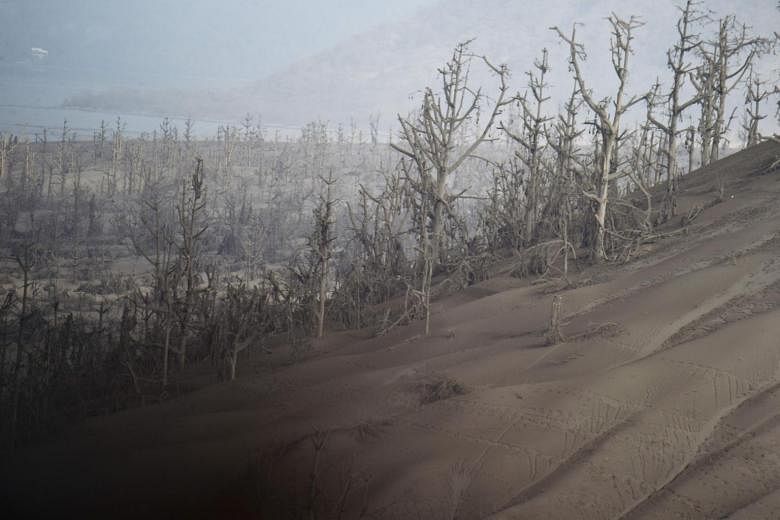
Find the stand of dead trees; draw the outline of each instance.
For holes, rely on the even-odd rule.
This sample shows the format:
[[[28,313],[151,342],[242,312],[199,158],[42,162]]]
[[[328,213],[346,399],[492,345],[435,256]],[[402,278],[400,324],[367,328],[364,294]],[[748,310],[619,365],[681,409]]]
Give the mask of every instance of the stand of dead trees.
[[[332,258],[332,249],[335,238],[333,234],[333,215],[336,202],[333,198],[332,188],[335,181],[330,171],[327,178],[321,178],[325,186],[324,193],[314,211],[314,230],[309,239],[309,246],[313,256],[314,274],[317,286],[317,305],[315,310],[317,322],[316,337],[323,338],[326,314],[326,301],[328,297],[328,286],[330,265]]]
[[[699,49],[702,43],[694,27],[706,17],[697,10],[698,3],[693,0],[687,0],[685,6],[679,9],[681,13],[676,25],[678,40],[667,52],[667,65],[672,74],[672,83],[668,93],[659,99],[656,88],[648,99],[647,120],[662,131],[665,144],[663,162],[666,174],[667,192],[660,220],[664,221],[675,214],[678,165],[677,166],[679,125],[683,113],[701,101],[701,93],[694,95],[687,99],[681,99],[686,79],[693,73],[693,69],[688,63],[688,56]],[[662,122],[653,115],[653,108],[659,104],[667,111],[667,120]]]
[[[541,180],[546,144],[546,125],[552,118],[545,115],[543,111],[543,104],[551,98],[545,92],[548,86],[545,77],[550,68],[547,50],[543,49],[541,58],[533,63],[537,72],[528,72],[528,87],[531,97],[529,101],[527,92],[524,96],[517,95],[516,99],[521,108],[521,131],[517,133],[513,132],[507,125],[499,124],[500,128],[516,143],[520,145],[520,149],[513,152],[518,162],[514,163],[515,174],[511,177],[518,178],[517,171],[518,166],[522,167],[527,173],[524,178],[525,190],[525,205],[523,218],[524,226],[524,243],[527,247],[533,242],[538,218],[537,214]]]
[[[215,140],[201,140],[191,119],[180,132],[168,118],[153,132],[134,137],[120,118],[80,140],[68,124],[32,139],[0,134],[0,401],[2,446],[9,447],[37,438],[66,420],[161,401],[189,388],[191,367],[212,364],[218,380],[231,381],[246,371],[246,362],[263,363],[269,353],[283,352],[287,362],[307,355],[313,339],[340,328],[365,328],[378,335],[418,320],[426,335],[432,333],[431,304],[438,297],[488,277],[495,265],[511,265],[514,275],[556,278],[568,284],[570,272],[589,258],[596,262],[625,261],[670,227],[682,174],[718,158],[730,133],[734,92],[744,91],[743,139],[748,146],[759,142],[771,91],[758,75],[758,59],[771,49],[772,41],[753,35],[732,16],[720,18],[711,35],[704,9],[694,0],[680,7],[676,40],[665,54],[670,76],[647,88],[629,84],[634,35],[643,22],[611,14],[607,22],[616,89],[605,97],[589,90],[586,54],[574,26],[569,34],[554,28],[567,51],[568,63],[555,63],[544,48],[527,74],[523,92],[512,96],[508,69],[472,52],[473,42],[460,43],[438,72],[439,85],[424,89],[417,111],[398,118],[400,133],[394,143],[382,144],[378,116],[371,116],[366,141],[356,123],[330,130],[324,122],[310,122],[297,137],[264,130],[259,117],[220,127]],[[547,82],[551,68],[570,66],[573,89],[556,114]],[[560,300],[554,300],[548,341],[560,342]],[[472,73],[480,69],[492,78],[490,91],[478,87]],[[687,155],[687,169],[677,164],[681,147]]]
[[[584,48],[576,40],[576,24],[572,29],[571,36],[567,36],[557,28],[553,28],[570,49],[569,62],[579,89],[579,94],[596,117],[594,123],[601,138],[597,152],[598,162],[592,189],[585,187],[582,194],[596,203],[595,219],[598,225],[596,238],[593,248],[593,258],[598,261],[608,260],[608,255],[605,245],[605,238],[607,231],[607,211],[610,187],[625,174],[618,170],[619,155],[618,144],[625,134],[621,134],[621,122],[624,114],[635,104],[643,100],[645,96],[634,96],[627,98],[626,90],[629,73],[629,59],[632,53],[633,31],[643,25],[640,21],[633,17],[626,21],[613,14],[608,18],[612,31],[611,46],[612,65],[618,80],[618,87],[614,96],[598,103],[585,83],[581,63],[586,57]]]
[[[701,63],[690,77],[698,95],[701,112],[698,129],[701,143],[701,161],[702,167],[718,159],[734,117],[734,112],[727,114],[727,99],[730,94],[744,79],[755,59],[772,48],[773,42],[765,38],[752,36],[745,24],[739,24],[735,16],[729,15],[718,20],[718,32],[714,37],[701,43],[698,47]]]
[[[415,196],[413,201],[419,242],[418,268],[420,273],[420,290],[425,300],[425,334],[430,333],[430,304],[432,279],[437,267],[441,265],[444,221],[452,212],[452,206],[463,193],[449,193],[448,182],[451,177],[488,137],[494,123],[504,107],[511,102],[505,99],[508,88],[508,71],[505,65],[495,66],[482,56],[481,61],[498,76],[498,95],[490,107],[483,107],[487,99],[480,89],[475,90],[467,83],[473,57],[469,52],[469,41],[457,45],[450,60],[438,71],[441,78],[441,93],[429,88],[424,89],[422,105],[414,118],[399,117],[403,145],[391,145],[406,158],[402,163],[405,178]],[[465,142],[458,142],[458,133],[477,123],[474,136]],[[477,114],[486,109],[488,115],[484,123],[478,123]]]

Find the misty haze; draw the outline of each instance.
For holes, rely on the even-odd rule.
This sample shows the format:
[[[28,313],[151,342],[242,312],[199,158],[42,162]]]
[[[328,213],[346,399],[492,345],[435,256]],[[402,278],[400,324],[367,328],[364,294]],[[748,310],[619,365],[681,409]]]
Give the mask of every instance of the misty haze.
[[[780,1],[580,0],[284,0],[0,0],[0,514],[1,518],[514,519],[778,519],[780,508]]]

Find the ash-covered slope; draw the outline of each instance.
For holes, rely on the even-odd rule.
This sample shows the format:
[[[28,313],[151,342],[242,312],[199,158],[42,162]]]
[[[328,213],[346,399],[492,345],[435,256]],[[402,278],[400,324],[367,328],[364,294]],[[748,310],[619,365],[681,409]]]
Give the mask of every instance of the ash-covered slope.
[[[307,514],[348,518],[549,518],[574,519],[659,518],[777,518],[780,505],[780,261],[780,172],[767,170],[780,154],[780,145],[770,141],[717,162],[681,181],[680,213],[705,208],[682,229],[677,219],[658,231],[665,234],[628,264],[586,268],[572,276],[569,283],[533,283],[500,275],[435,304],[431,337],[423,337],[421,323],[400,327],[379,338],[357,332],[331,333],[308,358],[292,366],[273,365],[262,350],[242,361],[243,375],[236,383],[216,385],[160,405],[88,421],[59,442],[28,449],[2,467],[3,511],[30,518],[43,514],[122,517],[291,518]],[[563,341],[552,346],[544,340],[552,297],[563,298]],[[726,200],[713,205],[722,181]]]

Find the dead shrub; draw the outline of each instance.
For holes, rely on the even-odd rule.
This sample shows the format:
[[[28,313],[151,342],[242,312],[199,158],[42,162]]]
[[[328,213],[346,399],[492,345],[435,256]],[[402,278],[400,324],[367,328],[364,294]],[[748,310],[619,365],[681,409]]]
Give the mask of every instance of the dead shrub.
[[[461,383],[451,378],[443,378],[430,382],[424,383],[421,388],[421,396],[420,398],[421,404],[427,404],[451,398],[459,395],[463,395],[467,393],[467,388]]]

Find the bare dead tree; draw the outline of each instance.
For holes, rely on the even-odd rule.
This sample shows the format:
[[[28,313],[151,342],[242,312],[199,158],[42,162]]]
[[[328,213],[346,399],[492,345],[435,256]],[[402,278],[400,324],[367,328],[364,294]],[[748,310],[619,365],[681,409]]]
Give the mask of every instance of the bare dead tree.
[[[751,36],[745,23],[738,27],[735,17],[728,17],[722,21],[718,36],[719,50],[717,54],[718,60],[718,79],[717,84],[718,100],[716,126],[713,137],[712,160],[718,160],[721,141],[728,131],[733,114],[726,122],[726,104],[728,95],[742,80],[746,72],[750,70],[755,59],[771,48],[771,42],[767,38]],[[731,66],[731,60],[738,60],[735,64]],[[732,38],[728,37],[731,31]]]
[[[106,190],[106,192],[110,197],[115,193],[118,177],[121,166],[121,162],[123,154],[124,144],[124,140],[123,131],[125,126],[120,117],[117,117],[112,137],[112,153],[111,162]]]
[[[548,86],[545,77],[550,69],[547,49],[543,49],[541,57],[533,62],[537,72],[528,71],[528,86],[532,99],[528,100],[528,93],[515,97],[522,110],[522,129],[520,133],[516,133],[502,123],[498,126],[514,141],[522,147],[515,152],[516,157],[522,161],[527,169],[525,213],[524,217],[526,246],[533,242],[537,220],[538,202],[542,171],[542,160],[546,147],[545,137],[546,133],[546,124],[553,119],[543,114],[543,104],[551,98],[544,92]]]
[[[430,329],[430,308],[431,290],[434,268],[434,249],[432,244],[434,240],[431,236],[431,230],[429,226],[429,217],[432,213],[431,209],[434,205],[431,199],[433,191],[430,187],[430,178],[429,165],[422,157],[415,166],[405,160],[400,163],[406,182],[412,187],[412,191],[407,191],[407,203],[412,209],[418,242],[417,250],[418,254],[419,290],[425,311],[425,331],[428,336]],[[415,173],[425,172],[419,181],[415,181]]]
[[[388,306],[385,313],[390,314],[389,304],[392,297],[400,293],[409,281],[409,270],[403,245],[404,235],[408,233],[409,213],[406,207],[406,185],[399,168],[393,168],[388,171],[381,170],[384,180],[384,186],[378,194],[372,194],[370,189],[360,184],[358,200],[355,204],[346,203],[350,237],[349,246],[344,249],[350,252],[341,258],[341,263],[350,265],[337,265],[337,277],[341,279],[337,286],[334,305],[341,316],[342,323],[360,327],[374,317],[363,311],[367,307],[379,304]]]
[[[681,99],[685,81],[691,74],[693,69],[686,58],[701,46],[700,35],[696,32],[693,26],[707,17],[698,10],[699,2],[692,0],[687,0],[684,7],[678,7],[680,14],[676,24],[678,38],[673,47],[667,50],[667,66],[672,72],[672,84],[668,94],[662,97],[662,104],[667,110],[667,119],[663,122],[653,116],[653,109],[658,100],[658,95],[648,96],[647,119],[664,133],[665,141],[664,157],[667,187],[667,199],[664,206],[669,209],[668,216],[673,216],[675,212],[676,182],[678,173],[677,156],[679,128],[679,122],[684,111],[700,102],[702,93],[698,93],[685,100]]]
[[[751,68],[748,77],[745,101],[745,117],[742,126],[745,136],[745,147],[755,146],[760,141],[761,135],[759,131],[759,125],[760,121],[766,118],[766,114],[761,115],[761,105],[773,92],[765,87],[766,82],[761,80],[760,76]]]
[[[718,159],[722,141],[727,133],[733,114],[726,120],[727,100],[729,95],[744,78],[755,58],[770,48],[771,42],[765,38],[752,36],[745,24],[738,24],[735,17],[731,15],[718,20],[718,32],[715,39],[704,42],[698,49],[702,62],[695,73],[689,76],[700,98],[701,114],[699,129],[702,142],[702,166]]]
[[[144,258],[152,268],[152,294],[139,293],[139,298],[149,309],[149,314],[155,316],[157,327],[162,329],[162,342],[159,346],[162,352],[162,389],[167,388],[169,360],[171,348],[171,335],[175,322],[174,306],[175,302],[174,293],[177,282],[175,220],[172,210],[164,202],[165,196],[157,186],[148,185],[146,191],[140,194],[137,201],[137,208],[128,215],[128,236],[132,242],[135,253]]]
[[[218,340],[222,344],[221,348],[228,365],[227,379],[231,381],[236,378],[238,359],[240,353],[261,340],[270,322],[270,315],[266,307],[266,294],[258,288],[249,289],[243,284],[235,286],[228,285],[219,311],[215,316]]]
[[[642,231],[648,232],[653,228],[652,217],[652,195],[649,189],[656,175],[658,154],[655,149],[653,129],[649,120],[640,126],[638,133],[634,134],[635,140],[631,150],[631,156],[629,160],[628,176],[635,188],[639,189],[644,196],[645,202],[644,215],[640,223]]]
[[[715,116],[717,97],[715,83],[717,73],[715,61],[703,59],[691,75],[691,81],[698,92],[700,112],[696,130],[700,141],[700,166],[705,166],[709,163],[711,158],[716,117]]]
[[[561,193],[560,200],[561,205],[558,217],[558,234],[563,242],[563,251],[564,259],[563,274],[565,278],[568,274],[569,252],[574,252],[573,257],[577,258],[571,239],[572,223],[576,201],[580,198],[576,192],[575,176],[586,169],[579,156],[579,151],[576,145],[577,140],[585,130],[578,129],[577,120],[578,114],[583,102],[578,93],[577,82],[575,79],[571,94],[564,106],[564,112],[558,115],[551,133],[547,138],[548,143],[555,154],[554,175]]]
[[[490,131],[503,107],[509,103],[506,99],[508,71],[505,65],[495,66],[484,57],[480,59],[499,78],[498,97],[492,102],[485,122],[478,128],[475,136],[466,143],[458,143],[458,138],[466,129],[467,125],[474,123],[487,100],[481,89],[473,90],[468,81],[471,62],[473,57],[468,51],[470,42],[464,42],[456,46],[451,58],[439,72],[442,83],[441,93],[436,94],[430,87],[425,89],[421,109],[415,118],[404,118],[399,115],[403,145],[394,144],[390,145],[409,160],[414,167],[405,166],[408,181],[419,197],[418,218],[419,226],[422,291],[426,296],[426,335],[429,331],[430,313],[430,286],[435,267],[440,264],[445,212],[450,212],[452,203],[462,194],[450,194],[448,188],[448,180],[488,137]]]
[[[229,125],[218,129],[218,141],[222,141],[222,151],[218,168],[218,173],[222,174],[223,182],[228,186],[232,180],[234,155],[239,139],[239,130],[233,126]]]
[[[379,113],[369,115],[370,140],[370,141],[373,146],[377,145],[379,141],[379,123],[381,114]]]
[[[328,278],[332,253],[332,248],[335,237],[333,232],[334,220],[334,207],[336,203],[333,197],[332,188],[336,181],[333,177],[333,173],[331,169],[328,178],[320,178],[325,186],[325,192],[321,197],[320,201],[314,212],[314,231],[310,239],[310,247],[314,256],[315,268],[314,272],[317,283],[317,307],[315,311],[317,322],[316,338],[322,338],[324,334],[326,304],[328,289]]]
[[[136,189],[144,190],[142,173],[144,165],[144,156],[143,158],[144,149],[143,142],[128,142],[124,154],[127,167],[124,172],[123,179],[123,192],[127,195],[132,195]],[[136,186],[137,182],[140,186]]]
[[[72,218],[71,229],[74,236],[78,236],[78,232],[81,214],[82,200],[84,195],[82,185],[82,176],[84,168],[83,162],[78,149],[71,150],[70,164],[71,163],[70,169],[73,173],[72,180],[72,191],[73,195],[72,212]]]
[[[101,120],[100,125],[97,129],[93,131],[93,161],[97,164],[98,160],[102,160],[107,134],[107,128],[105,120]]]
[[[584,191],[584,195],[597,203],[596,219],[598,226],[593,254],[595,261],[602,261],[608,258],[605,246],[606,219],[610,184],[623,175],[613,169],[613,161],[621,131],[620,127],[622,116],[635,104],[643,100],[646,96],[636,96],[626,99],[626,89],[629,71],[629,57],[632,53],[633,31],[644,24],[633,16],[627,22],[613,13],[608,19],[612,29],[611,46],[611,58],[613,67],[618,80],[618,87],[610,107],[607,101],[597,102],[586,85],[580,64],[586,57],[584,47],[576,41],[576,23],[572,29],[571,36],[567,37],[557,26],[552,28],[569,47],[570,55],[569,61],[579,88],[579,92],[587,105],[596,115],[603,138],[603,146],[598,167],[596,193]]]
[[[685,131],[685,139],[684,146],[688,156],[688,167],[687,174],[693,171],[694,158],[695,152],[696,130],[695,126],[689,126]]]
[[[70,135],[71,131],[66,120],[64,120],[60,141],[58,145],[57,156],[57,164],[59,168],[60,199],[64,199],[65,181],[67,174],[69,173],[68,169],[70,165],[71,139]],[[51,185],[52,181],[50,177],[50,185],[49,196],[51,199]]]
[[[30,241],[21,245],[20,251],[14,255],[14,259],[22,272],[22,293],[20,301],[15,349],[15,358],[13,372],[13,391],[10,424],[11,429],[10,436],[12,443],[16,441],[19,415],[20,400],[22,389],[23,367],[23,360],[25,356],[25,335],[27,331],[27,323],[31,317],[30,310],[30,289],[33,282],[30,278],[31,271],[36,259],[35,246]]]
[[[194,140],[194,123],[189,116],[184,123],[184,129],[183,136],[185,144],[185,148],[189,152]]]
[[[493,185],[487,192],[488,202],[482,211],[481,222],[482,231],[491,247],[497,249],[508,247],[515,253],[519,252],[525,236],[524,222],[528,204],[523,195],[525,166],[523,162],[514,155],[506,162],[501,162],[492,167],[492,177]]]
[[[20,182],[20,191],[25,196],[30,195],[32,200],[38,196],[37,190],[38,182],[36,182],[36,171],[35,167],[36,157],[36,153],[31,146],[29,140],[25,140],[24,145],[24,162]]]
[[[160,152],[159,157],[160,161],[159,168],[163,176],[168,176],[172,174],[173,177],[177,178],[181,175],[177,168],[180,163],[180,149],[178,145],[178,130],[175,125],[169,118],[165,117],[160,124],[160,137],[159,142]]]
[[[6,177],[6,181],[10,174],[9,162],[12,154],[18,143],[18,137],[10,133],[6,134],[0,133],[0,178]]]
[[[498,96],[489,111],[487,119],[470,142],[461,144],[457,142],[458,135],[470,123],[474,122],[487,99],[480,89],[474,91],[468,83],[469,69],[473,58],[468,52],[470,41],[457,45],[451,58],[439,72],[442,82],[442,92],[436,95],[431,88],[425,88],[422,108],[415,119],[399,117],[401,128],[401,138],[405,146],[392,143],[392,147],[413,161],[421,180],[415,184],[432,198],[430,221],[431,236],[430,250],[434,263],[438,265],[445,212],[458,197],[448,193],[447,183],[451,176],[476,150],[485,141],[501,109],[510,102],[505,100],[507,89],[508,69],[504,65],[494,66],[484,56],[482,60],[499,78]]]
[[[15,288],[7,291],[0,301],[0,350],[0,388],[0,397],[4,394],[7,386],[6,369],[6,363],[10,348],[13,343],[11,323],[12,312],[16,304],[17,297]]]
[[[190,178],[183,181],[179,193],[179,199],[176,207],[179,227],[179,238],[177,268],[179,272],[179,278],[183,279],[184,287],[184,293],[183,300],[178,303],[179,339],[179,344],[175,351],[178,355],[180,367],[184,367],[186,360],[188,334],[190,319],[193,312],[194,300],[196,289],[196,269],[199,252],[199,240],[208,227],[203,221],[203,212],[206,206],[205,195],[203,159],[197,158],[195,162],[195,168]]]

